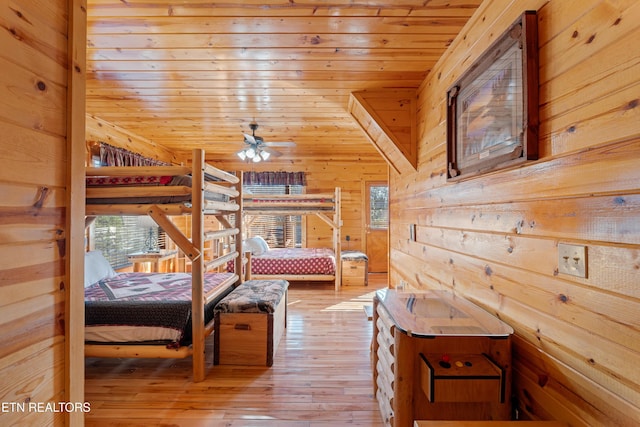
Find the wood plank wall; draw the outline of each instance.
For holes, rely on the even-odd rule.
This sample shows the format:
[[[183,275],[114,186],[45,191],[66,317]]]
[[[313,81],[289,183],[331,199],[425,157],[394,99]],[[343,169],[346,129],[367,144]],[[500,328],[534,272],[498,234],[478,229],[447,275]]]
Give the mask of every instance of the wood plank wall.
[[[638,103],[640,84],[640,2],[592,0],[486,0],[419,89],[419,172],[391,173],[391,285],[406,281],[413,287],[444,289],[463,295],[507,321],[515,330],[513,378],[520,418],[566,420],[571,426],[631,426],[640,424],[640,192],[640,119]],[[538,10],[540,74],[540,159],[519,168],[496,172],[457,183],[446,183],[446,91],[453,82],[524,10]],[[588,255],[588,278],[579,278],[558,273],[558,246],[560,242],[586,246]],[[409,241],[409,225],[417,223],[417,240]]]
[[[366,250],[366,189],[365,182],[370,181],[388,181],[388,167],[381,157],[376,161],[354,162],[342,161],[334,162],[329,160],[324,164],[308,165],[305,170],[308,174],[308,192],[332,192],[335,187],[341,187],[341,216],[343,223],[341,230],[341,244],[342,250]],[[331,247],[331,232],[328,226],[318,218],[310,216],[307,221],[307,246],[312,247]],[[346,236],[350,236],[350,240],[346,241]]]
[[[65,401],[70,392],[65,389],[65,286],[69,283],[65,274],[65,242],[68,236],[65,228],[67,161],[67,130],[68,32],[69,2],[65,0],[31,1],[7,0],[0,6],[0,21],[4,31],[0,32],[0,132],[0,157],[3,163],[0,172],[0,302],[0,402],[7,404],[32,402],[36,404]],[[0,411],[0,425],[64,425],[66,416],[60,412],[40,412],[8,407]]]

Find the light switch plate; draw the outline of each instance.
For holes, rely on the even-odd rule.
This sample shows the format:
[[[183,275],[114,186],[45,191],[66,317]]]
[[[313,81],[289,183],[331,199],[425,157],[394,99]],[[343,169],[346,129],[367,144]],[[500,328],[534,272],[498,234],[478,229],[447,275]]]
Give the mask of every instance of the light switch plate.
[[[587,253],[586,246],[560,243],[558,245],[558,269],[559,273],[568,274],[578,277],[587,278]]]

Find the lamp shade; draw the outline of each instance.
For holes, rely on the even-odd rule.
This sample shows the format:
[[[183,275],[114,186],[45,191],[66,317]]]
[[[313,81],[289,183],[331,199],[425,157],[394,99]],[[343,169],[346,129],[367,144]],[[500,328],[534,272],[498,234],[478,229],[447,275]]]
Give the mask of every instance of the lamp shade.
[[[265,161],[270,158],[271,154],[267,151],[263,150],[261,146],[253,144],[235,153],[242,160],[250,160],[255,163]]]
[[[154,228],[158,227],[158,224],[149,216],[143,215],[145,216],[139,216],[137,219],[137,225],[143,228]]]

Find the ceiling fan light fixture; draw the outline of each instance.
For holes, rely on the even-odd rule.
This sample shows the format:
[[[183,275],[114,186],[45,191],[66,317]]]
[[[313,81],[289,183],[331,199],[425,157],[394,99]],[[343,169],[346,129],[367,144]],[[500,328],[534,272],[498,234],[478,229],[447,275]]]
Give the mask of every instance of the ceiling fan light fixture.
[[[246,146],[244,149],[236,153],[241,160],[246,161],[252,160],[255,163],[268,160],[272,155],[277,157],[283,154],[275,150],[264,147],[267,145],[262,137],[255,135],[255,132],[258,127],[258,123],[251,123],[250,126],[252,134],[243,133]],[[286,143],[288,146],[295,143]],[[284,144],[283,142],[278,144]]]

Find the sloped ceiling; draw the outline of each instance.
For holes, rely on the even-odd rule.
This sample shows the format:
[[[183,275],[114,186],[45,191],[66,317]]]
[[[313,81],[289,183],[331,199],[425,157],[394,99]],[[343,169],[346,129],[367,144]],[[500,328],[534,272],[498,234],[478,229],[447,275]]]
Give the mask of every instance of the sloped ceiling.
[[[391,167],[397,172],[417,170],[417,146],[416,123],[417,95],[415,89],[389,89],[385,90],[355,92],[351,94],[348,110],[367,135],[372,143]]]

